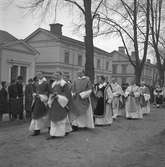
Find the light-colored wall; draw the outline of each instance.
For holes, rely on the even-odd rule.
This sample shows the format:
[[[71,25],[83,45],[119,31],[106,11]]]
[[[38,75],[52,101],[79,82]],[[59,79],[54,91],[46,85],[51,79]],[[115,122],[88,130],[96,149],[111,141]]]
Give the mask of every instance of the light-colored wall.
[[[84,68],[86,59],[85,58],[85,49],[82,47],[73,45],[66,43],[61,42],[54,40],[49,41],[50,36],[47,36],[47,40],[46,41],[46,36],[43,36],[45,41],[41,41],[42,35],[38,36],[37,35],[38,41],[34,39],[31,43],[29,40],[29,44],[37,50],[38,50],[40,54],[39,55],[36,61],[37,65],[36,66],[36,71],[44,71],[48,73],[52,73],[56,70],[60,70],[64,72],[69,72],[70,74],[70,79],[74,80],[77,76],[77,71]],[[112,71],[112,60],[110,55],[105,55],[104,53],[95,51],[94,55],[94,61],[95,71],[96,75],[104,75],[108,77],[110,79]],[[64,55],[65,51],[69,52],[69,64],[64,64]],[[78,54],[82,55],[82,65],[84,66],[78,66]],[[99,71],[96,66],[97,64],[97,59],[100,59],[101,63],[101,68]],[[109,61],[109,69],[110,70],[106,71],[106,62]]]
[[[41,41],[37,42],[33,42],[29,44],[36,49],[40,54],[36,60],[38,62],[62,62],[61,58],[59,57],[60,53],[60,44],[58,42],[54,41],[50,41],[42,42],[44,41]]]
[[[9,50],[3,50],[2,53],[1,70],[2,68],[1,75],[1,80],[3,80],[9,82],[10,82],[10,69],[12,65],[26,66],[27,68],[27,81],[29,77],[30,78],[34,77],[35,71],[35,56],[33,55],[28,54],[20,52],[13,51]]]
[[[128,82],[134,78],[134,68],[129,61],[126,56],[123,55],[123,56],[117,52],[115,52],[114,54],[113,52],[112,60],[112,64],[117,64],[117,72],[116,74],[112,74],[112,76],[116,78],[121,85],[122,79],[122,77],[125,77],[126,78],[126,82],[130,83]],[[145,81],[148,84],[152,84],[154,70],[152,69],[156,68],[151,64],[146,63],[144,67],[144,68],[143,72],[142,77],[141,79]],[[126,64],[128,65],[127,68],[127,73],[124,75],[122,72],[122,64]]]

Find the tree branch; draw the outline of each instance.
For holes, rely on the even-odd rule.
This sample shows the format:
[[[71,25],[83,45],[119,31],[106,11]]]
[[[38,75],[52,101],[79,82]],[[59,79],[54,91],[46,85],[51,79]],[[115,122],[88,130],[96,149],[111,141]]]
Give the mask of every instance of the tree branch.
[[[81,10],[84,15],[85,15],[85,11],[76,1],[70,0],[64,0],[67,2],[71,3],[75,5]]]
[[[100,0],[100,1],[94,12],[92,19],[94,20],[95,16],[96,16],[97,12],[104,0]]]

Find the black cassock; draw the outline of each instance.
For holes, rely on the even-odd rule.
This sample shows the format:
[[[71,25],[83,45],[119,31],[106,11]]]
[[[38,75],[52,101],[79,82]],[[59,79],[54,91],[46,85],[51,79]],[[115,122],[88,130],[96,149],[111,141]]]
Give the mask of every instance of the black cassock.
[[[155,91],[157,95],[155,95],[156,100],[156,104],[162,104],[163,102],[163,95],[161,95],[162,93],[162,89],[160,88],[156,88]]]
[[[106,87],[106,85],[105,85],[101,87],[98,86],[100,85],[96,85],[95,87],[96,91],[96,95],[97,101],[96,108],[94,110],[94,116],[97,117],[104,117],[105,113],[105,92],[104,94]]]

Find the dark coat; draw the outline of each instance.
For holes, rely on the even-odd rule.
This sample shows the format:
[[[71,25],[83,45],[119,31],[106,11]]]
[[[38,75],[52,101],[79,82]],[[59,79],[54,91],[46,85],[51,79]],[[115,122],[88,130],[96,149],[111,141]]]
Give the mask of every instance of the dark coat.
[[[17,98],[18,92],[16,85],[17,84],[12,84],[8,87],[9,101],[9,112],[13,114],[17,114],[18,112]]]
[[[2,88],[0,91],[0,113],[7,113],[8,111],[8,97],[6,96],[8,96],[7,92],[5,88]]]
[[[33,98],[33,85],[32,84],[28,84],[27,86],[26,84],[25,91],[25,110],[27,111],[31,111],[31,109]]]

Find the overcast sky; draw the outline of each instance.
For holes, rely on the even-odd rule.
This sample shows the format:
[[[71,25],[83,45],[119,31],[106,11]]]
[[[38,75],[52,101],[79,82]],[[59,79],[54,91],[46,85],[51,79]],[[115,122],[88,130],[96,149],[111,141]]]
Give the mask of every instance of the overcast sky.
[[[41,24],[38,17],[30,16],[32,15],[27,15],[25,16],[23,9],[21,9],[15,6],[15,4],[11,4],[8,8],[4,7],[4,3],[3,3],[3,7],[0,11],[0,29],[3,30],[7,31],[19,39],[23,39],[26,37],[38,28],[41,27],[49,30],[49,24],[53,22],[49,19],[48,19],[43,23]],[[110,37],[98,37],[94,39],[94,45],[98,47],[109,52],[119,49],[117,48],[122,45],[121,41],[119,39]],[[80,35],[82,34],[77,34],[73,33],[73,24],[72,19],[68,16],[67,12],[63,12],[65,13],[59,15],[56,21],[62,24],[63,24],[63,35],[64,35],[81,40],[84,38]],[[8,1],[6,0],[0,0],[0,2],[3,2]]]

